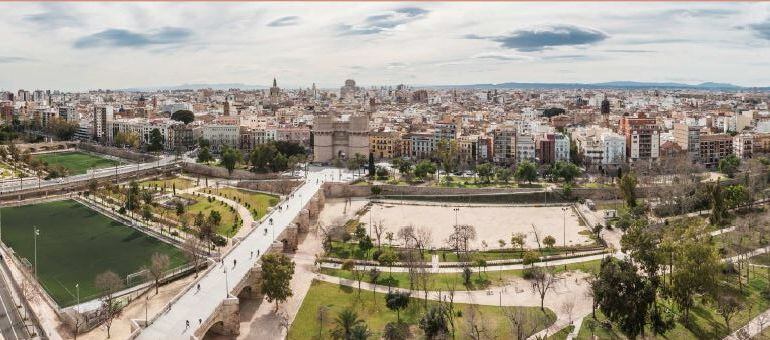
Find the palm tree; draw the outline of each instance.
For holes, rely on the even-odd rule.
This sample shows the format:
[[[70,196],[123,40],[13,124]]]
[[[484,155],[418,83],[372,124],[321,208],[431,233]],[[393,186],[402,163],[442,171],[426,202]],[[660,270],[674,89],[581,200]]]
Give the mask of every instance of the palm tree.
[[[335,320],[337,326],[332,332],[333,337],[339,339],[344,339],[349,340],[352,336],[352,330],[357,326],[363,323],[363,320],[358,317],[357,313],[349,309],[345,309],[339,313]]]
[[[372,334],[365,323],[362,322],[351,329],[350,340],[365,340],[369,338]]]

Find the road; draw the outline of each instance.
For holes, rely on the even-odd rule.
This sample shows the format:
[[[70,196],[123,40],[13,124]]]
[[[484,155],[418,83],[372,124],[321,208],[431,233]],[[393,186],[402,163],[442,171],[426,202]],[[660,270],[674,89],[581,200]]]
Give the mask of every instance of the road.
[[[116,176],[142,170],[174,164],[178,160],[173,156],[165,156],[153,162],[130,164],[91,170],[84,174],[75,175],[67,177],[45,180],[38,179],[33,177],[29,177],[21,179],[6,180],[0,181],[0,192],[9,192],[18,191],[30,188],[45,187],[86,180],[94,178],[102,178]]]
[[[27,339],[30,338],[23,321],[16,308],[16,305],[10,293],[10,287],[8,284],[5,270],[0,270],[0,333],[5,340]]]
[[[198,319],[205,320],[210,316],[228,295],[228,291],[238,282],[240,282],[272,244],[276,236],[289,226],[325,181],[350,179],[350,175],[341,175],[340,170],[315,168],[310,171],[304,184],[285,200],[280,203],[281,209],[274,209],[254,231],[249,234],[224,257],[222,263],[208,272],[199,279],[200,291],[196,289],[191,289],[186,292],[150,325],[139,334],[138,339],[186,338],[193,334],[198,323]],[[189,321],[192,327],[185,327],[186,321]]]

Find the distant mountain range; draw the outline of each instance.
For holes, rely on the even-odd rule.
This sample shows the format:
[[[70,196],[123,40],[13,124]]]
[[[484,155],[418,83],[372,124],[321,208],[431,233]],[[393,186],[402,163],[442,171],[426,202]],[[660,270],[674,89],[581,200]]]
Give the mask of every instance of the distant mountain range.
[[[675,89],[726,90],[770,90],[770,87],[744,87],[726,83],[722,83],[706,82],[698,84],[690,84],[670,82],[645,82],[623,81],[614,81],[612,82],[590,83],[525,83],[509,82],[497,84],[448,85],[430,86],[422,86],[426,88],[467,88],[490,89],[604,89]]]
[[[178,90],[198,90],[202,89],[225,90],[235,88],[245,90],[260,90],[269,88],[268,86],[256,85],[252,85],[240,83],[217,83],[213,84],[186,84],[170,86],[152,86],[121,89],[125,91],[141,92],[146,91],[158,91],[167,90],[171,91]]]
[[[698,84],[690,84],[671,82],[646,82],[624,81],[613,81],[611,82],[589,83],[529,83],[509,82],[497,84],[486,83],[482,84],[438,85],[415,85],[414,88],[448,89],[456,88],[461,89],[685,89],[730,91],[747,90],[770,90],[770,86],[762,87],[745,87],[727,83],[706,82]],[[121,89],[125,91],[135,91],[133,92],[168,90],[197,90],[202,89],[225,90],[235,88],[243,90],[261,90],[269,88],[268,86],[237,83],[213,83],[211,84],[186,84],[170,86],[154,86],[140,87]]]

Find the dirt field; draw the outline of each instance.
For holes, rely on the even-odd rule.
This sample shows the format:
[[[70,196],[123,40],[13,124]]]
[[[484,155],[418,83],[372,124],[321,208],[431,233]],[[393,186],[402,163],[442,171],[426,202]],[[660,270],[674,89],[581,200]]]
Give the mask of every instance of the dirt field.
[[[386,203],[377,203],[365,214],[361,217],[360,222],[369,223],[371,214],[372,221],[376,223],[381,221],[385,226],[386,231],[397,233],[399,228],[410,224],[417,228],[430,228],[432,236],[432,245],[438,248],[447,246],[445,241],[452,231],[452,227],[455,223],[455,208],[460,208],[457,212],[457,223],[474,225],[478,237],[473,243],[474,247],[480,247],[485,240],[489,249],[499,248],[498,240],[503,238],[508,244],[513,233],[526,233],[526,247],[538,247],[532,225],[534,225],[541,239],[548,235],[554,236],[557,245],[562,245],[564,237],[563,227],[564,213],[561,207],[525,207],[503,206],[469,206],[435,205],[406,205]],[[586,236],[578,233],[586,228],[579,225],[578,218],[570,207],[566,212],[566,245],[588,244],[592,241]],[[357,209],[354,201],[353,209]]]

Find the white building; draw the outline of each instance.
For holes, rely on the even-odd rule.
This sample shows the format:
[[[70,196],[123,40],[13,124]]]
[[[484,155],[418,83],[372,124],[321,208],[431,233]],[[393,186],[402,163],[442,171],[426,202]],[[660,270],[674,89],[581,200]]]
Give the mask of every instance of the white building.
[[[239,135],[239,125],[230,125],[210,124],[203,127],[202,136],[203,139],[209,141],[213,152],[218,152],[225,146],[233,148],[238,147]]]

